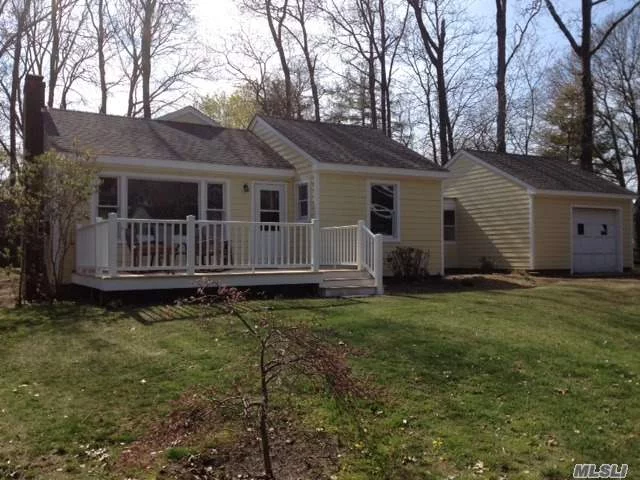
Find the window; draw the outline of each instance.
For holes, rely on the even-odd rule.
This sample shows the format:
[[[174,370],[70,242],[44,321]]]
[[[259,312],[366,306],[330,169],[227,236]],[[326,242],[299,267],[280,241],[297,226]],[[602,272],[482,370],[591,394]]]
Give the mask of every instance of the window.
[[[107,218],[109,213],[119,213],[118,179],[115,177],[100,177],[99,179],[100,183],[98,189],[98,207],[97,216],[101,218]]]
[[[577,234],[580,235],[584,235],[585,232],[584,225],[583,223],[578,223],[577,226]]]
[[[369,212],[370,214],[369,223],[371,230],[374,234],[380,234],[397,239],[398,237],[398,221],[397,202],[398,186],[395,184],[370,184],[370,201]]]
[[[309,214],[309,187],[308,183],[299,183],[297,186],[297,220],[308,220]]]
[[[454,209],[446,209],[443,216],[444,240],[448,242],[456,242],[456,237],[455,220],[456,218]]]
[[[171,219],[183,219],[190,215],[197,216],[198,208],[198,184],[194,182],[185,182],[157,180],[128,179],[128,218]]]
[[[224,189],[224,184],[220,183],[209,183],[207,186],[207,220],[225,220]]]

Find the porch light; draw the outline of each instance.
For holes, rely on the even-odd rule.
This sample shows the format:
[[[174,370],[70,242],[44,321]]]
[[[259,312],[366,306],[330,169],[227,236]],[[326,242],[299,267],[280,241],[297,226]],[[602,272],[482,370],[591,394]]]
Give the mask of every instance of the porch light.
[[[249,186],[246,182],[243,186],[243,191],[244,193],[248,193],[249,191]]]

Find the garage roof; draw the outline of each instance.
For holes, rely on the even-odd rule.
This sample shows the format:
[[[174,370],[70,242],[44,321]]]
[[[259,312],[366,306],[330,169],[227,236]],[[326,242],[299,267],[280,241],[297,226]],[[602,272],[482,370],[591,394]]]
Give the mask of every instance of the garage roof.
[[[588,172],[575,165],[556,157],[537,156],[500,153],[466,149],[465,152],[516,179],[538,190],[544,190],[569,192],[635,196],[634,193],[609,181],[594,173]]]

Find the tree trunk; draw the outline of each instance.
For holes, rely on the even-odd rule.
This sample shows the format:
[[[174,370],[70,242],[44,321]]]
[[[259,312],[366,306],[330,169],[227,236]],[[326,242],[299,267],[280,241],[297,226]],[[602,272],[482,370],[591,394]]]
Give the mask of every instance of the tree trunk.
[[[580,163],[582,168],[589,171],[593,171],[593,139],[594,117],[594,98],[591,65],[591,34],[592,0],[582,0],[582,39],[580,53],[582,72],[581,78],[583,93],[583,116],[582,120],[583,124],[581,140],[581,156]]]
[[[101,97],[101,101],[99,113],[106,114],[107,112],[107,98],[108,88],[106,82],[106,68],[105,49],[106,37],[104,23],[104,0],[98,0],[98,15],[97,38],[97,44],[98,64],[100,85]]]
[[[261,391],[260,420],[260,430],[263,459],[263,464],[265,472],[265,479],[272,480],[275,478],[273,470],[271,458],[268,422],[269,395],[267,379],[268,373],[265,361],[265,352],[267,347],[264,339],[261,343],[260,368],[261,378]]]
[[[384,0],[379,0],[378,7],[379,5],[380,29],[380,48],[378,49],[378,53],[380,68],[380,107],[381,125],[384,135],[388,135],[388,127],[387,123],[388,119],[387,111],[388,101],[387,103],[388,88],[386,62],[387,46],[386,23]]]
[[[320,112],[319,93],[315,77],[316,61],[310,50],[308,40],[308,35],[306,27],[305,10],[305,0],[301,0],[303,5],[298,4],[298,21],[300,25],[302,33],[302,48],[308,72],[313,104],[314,104],[314,118],[316,122],[320,122]]]
[[[506,77],[506,18],[507,0],[496,0],[496,21],[497,43],[497,77],[496,81],[497,99],[497,120],[496,141],[497,139],[496,151],[500,153],[506,152],[506,118],[507,114]]]
[[[370,124],[371,128],[376,129],[378,128],[377,116],[376,89],[376,78],[375,67],[374,48],[372,40],[370,38],[369,41],[368,73],[368,88],[369,92],[370,114]]]
[[[48,99],[47,104],[49,108],[52,108],[54,104],[54,98],[59,69],[59,49],[60,37],[58,17],[59,5],[57,0],[51,0],[51,11],[50,15],[51,31],[52,38],[50,59],[49,72]]]
[[[278,54],[284,78],[285,86],[286,118],[293,118],[293,106],[292,95],[293,91],[291,79],[291,75],[286,56],[282,39],[282,29],[286,14],[288,3],[288,1],[284,3],[282,16],[277,19],[278,25],[277,30],[274,23],[272,5],[271,0],[266,0],[266,14],[270,31]]]
[[[152,25],[153,19],[156,13],[156,0],[147,0],[144,4],[141,45],[141,73],[142,79],[143,113],[144,118],[151,119],[150,79],[151,73],[151,51]]]

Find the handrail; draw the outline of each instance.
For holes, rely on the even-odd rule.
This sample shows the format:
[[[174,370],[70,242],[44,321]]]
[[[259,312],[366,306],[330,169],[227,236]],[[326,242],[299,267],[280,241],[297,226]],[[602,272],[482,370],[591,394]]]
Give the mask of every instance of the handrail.
[[[321,265],[334,266],[353,266],[370,273],[374,279],[378,294],[383,292],[383,235],[373,233],[361,220],[355,225],[320,227],[317,219],[310,222],[273,222],[210,220],[196,220],[193,215],[183,219],[139,219],[119,218],[113,212],[106,220],[98,220],[93,224],[78,225],[76,231],[76,272],[88,274],[117,276],[123,273],[168,272],[191,274],[210,271],[303,268],[318,271]]]

